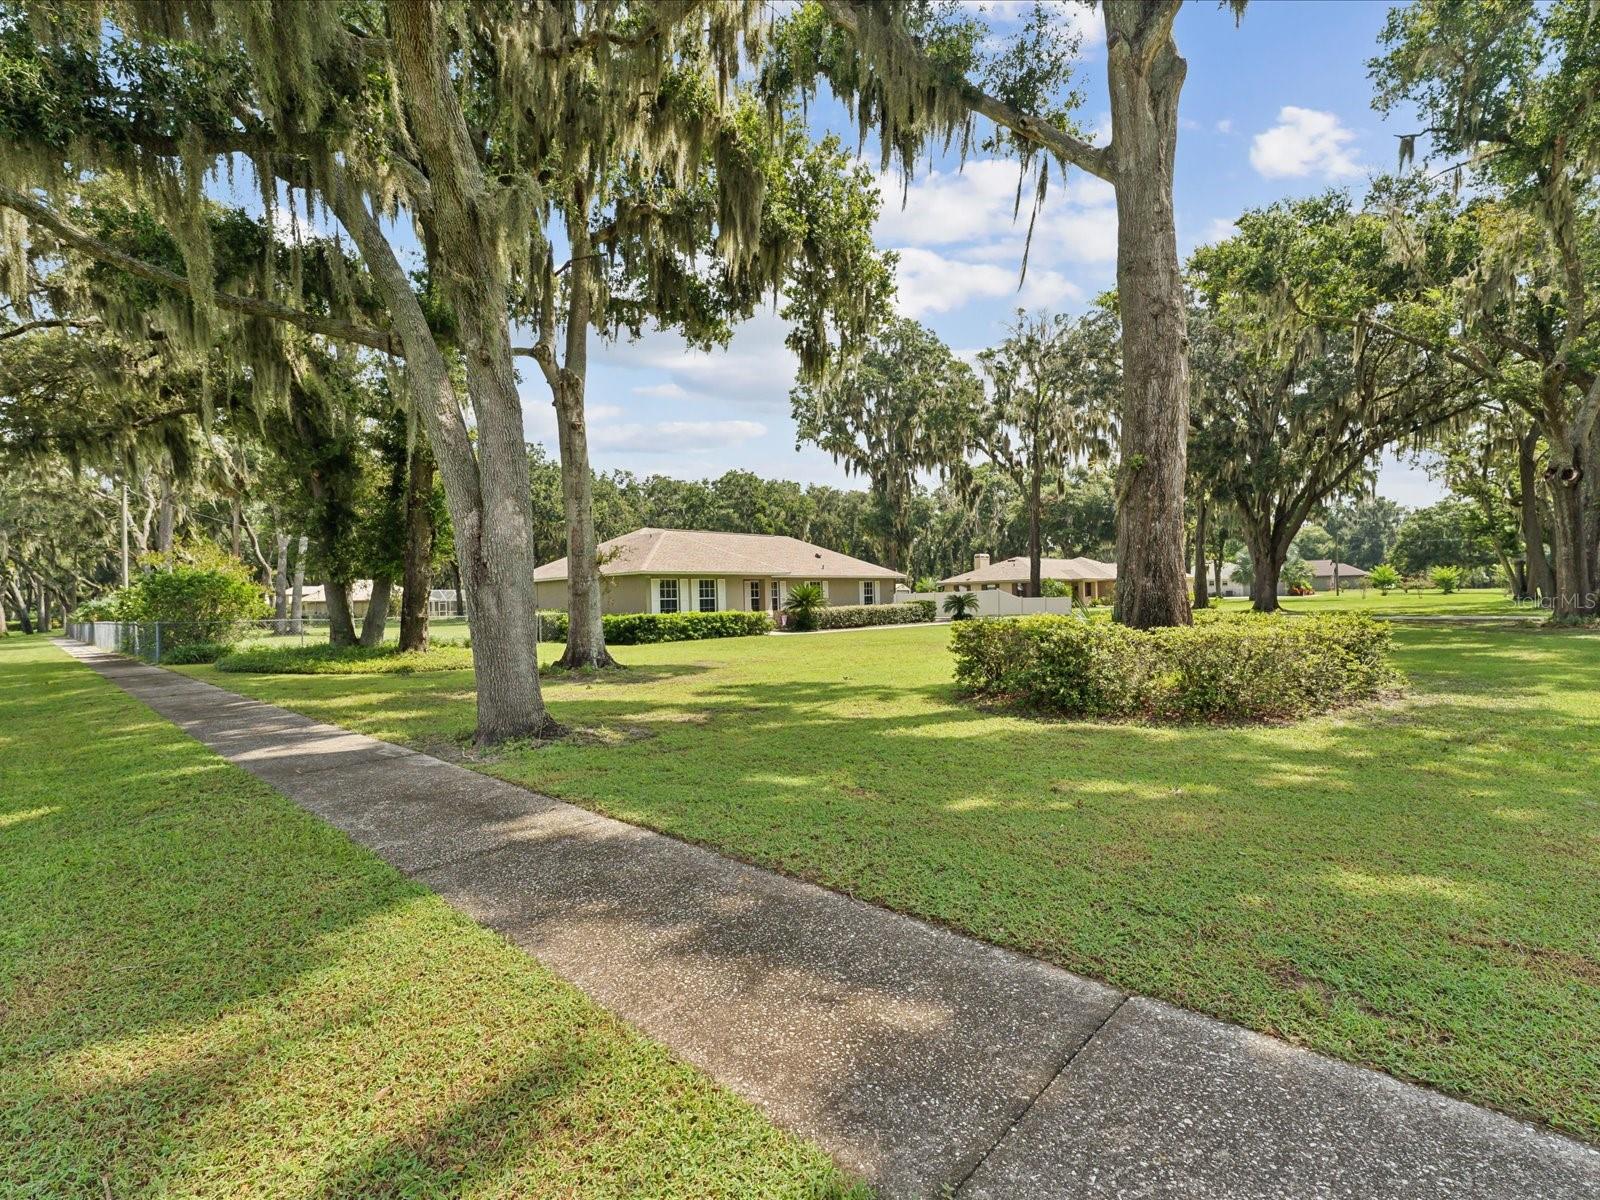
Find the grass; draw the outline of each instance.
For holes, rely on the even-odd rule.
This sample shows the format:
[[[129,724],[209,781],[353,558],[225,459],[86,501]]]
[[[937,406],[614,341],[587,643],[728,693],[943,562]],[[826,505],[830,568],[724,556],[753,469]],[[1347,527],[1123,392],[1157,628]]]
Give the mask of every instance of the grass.
[[[1407,699],[1292,725],[1165,727],[1036,721],[974,709],[953,694],[947,627],[884,628],[843,634],[628,647],[629,671],[548,677],[548,697],[560,720],[601,733],[545,747],[508,749],[472,765],[530,787],[1035,954],[1065,967],[1600,1140],[1600,636],[1508,626],[1397,626],[1397,661],[1412,683]],[[473,723],[471,673],[352,678],[218,675],[203,667],[185,671],[378,736],[453,753]]]
[[[188,1196],[821,1197],[854,1194],[821,1152],[777,1131],[750,1107],[621,1024],[533,962],[240,770],[235,769],[39,638],[0,638],[0,1196]]]
[[[1497,588],[1459,590],[1448,595],[1435,590],[1412,592],[1393,591],[1387,597],[1370,588],[1365,591],[1347,588],[1337,595],[1330,591],[1303,597],[1280,597],[1280,604],[1287,611],[1319,612],[1324,611],[1354,611],[1393,616],[1470,616],[1489,615],[1540,618],[1546,614],[1535,605],[1515,601],[1504,590]],[[1225,610],[1243,610],[1249,608],[1250,600],[1241,598],[1223,598],[1220,603]]]
[[[225,672],[296,674],[404,674],[422,671],[455,670],[472,667],[472,651],[463,644],[433,643],[425,652],[400,651],[395,644],[335,647],[327,643],[296,645],[253,642],[227,652],[216,664],[218,670]]]

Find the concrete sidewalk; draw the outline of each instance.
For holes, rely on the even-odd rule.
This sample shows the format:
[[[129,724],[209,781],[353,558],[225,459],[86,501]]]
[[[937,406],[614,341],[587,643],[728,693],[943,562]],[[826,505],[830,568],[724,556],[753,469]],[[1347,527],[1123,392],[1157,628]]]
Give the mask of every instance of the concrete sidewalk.
[[[1600,1150],[1408,1084],[1073,975],[1028,958],[531,793],[509,784],[137,662],[74,644],[58,644],[203,743],[347,833],[768,1113],[779,1125],[811,1138],[889,1197],[1034,1197],[1336,1198],[1570,1200],[1600,1196]]]

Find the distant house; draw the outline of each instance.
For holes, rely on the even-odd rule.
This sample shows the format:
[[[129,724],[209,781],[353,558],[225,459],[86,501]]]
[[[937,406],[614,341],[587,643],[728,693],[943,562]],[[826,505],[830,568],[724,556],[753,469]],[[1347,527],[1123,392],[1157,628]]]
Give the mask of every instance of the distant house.
[[[1237,578],[1237,564],[1230,562],[1224,562],[1220,571],[1221,581],[1220,586],[1215,588],[1215,594],[1220,597],[1244,597],[1249,595],[1249,588]],[[1215,586],[1216,575],[1208,576],[1208,581]]]
[[[830,606],[893,603],[895,584],[905,577],[890,569],[787,536],[643,528],[603,543],[599,548],[603,611],[610,613],[645,613],[734,610],[779,612],[791,587],[806,581],[820,584]],[[539,566],[533,575],[539,608],[564,611],[568,605],[568,564],[564,558]]]
[[[1311,572],[1313,589],[1317,591],[1332,591],[1335,585],[1335,566],[1337,566],[1338,578],[1340,588],[1348,586],[1363,588],[1367,586],[1368,572],[1362,569],[1346,563],[1335,563],[1331,560],[1314,559],[1305,561]]]
[[[1030,561],[1026,556],[1014,557],[993,564],[988,553],[974,555],[974,569],[939,581],[939,590],[944,592],[963,591],[1003,590],[1015,595],[1025,595],[1030,578]],[[1075,598],[1085,602],[1109,597],[1114,587],[1117,572],[1115,564],[1083,557],[1066,559],[1043,557],[1041,561],[1041,581],[1054,580],[1070,587]]]
[[[304,617],[315,620],[325,620],[329,616],[325,584],[308,585],[302,591],[302,612]],[[371,599],[373,584],[372,580],[356,580],[349,585],[349,598],[352,617],[358,621],[364,617]],[[390,612],[399,613],[399,589],[396,588],[390,603]]]

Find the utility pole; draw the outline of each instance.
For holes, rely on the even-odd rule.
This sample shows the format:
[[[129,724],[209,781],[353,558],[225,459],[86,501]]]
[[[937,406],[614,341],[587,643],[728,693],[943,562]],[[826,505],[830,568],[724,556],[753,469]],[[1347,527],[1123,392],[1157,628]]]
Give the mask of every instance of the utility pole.
[[[130,582],[129,567],[129,519],[128,486],[125,478],[121,485],[121,584],[124,588],[128,587]]]

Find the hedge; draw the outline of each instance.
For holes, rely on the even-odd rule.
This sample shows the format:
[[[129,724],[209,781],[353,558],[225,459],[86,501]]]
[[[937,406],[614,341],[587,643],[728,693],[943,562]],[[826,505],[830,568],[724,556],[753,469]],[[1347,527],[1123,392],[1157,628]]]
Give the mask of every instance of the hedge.
[[[817,629],[835,629],[928,622],[934,620],[935,610],[934,602],[923,600],[904,603],[826,607],[816,611]]]
[[[604,615],[602,620],[605,642],[612,646],[761,635],[771,631],[774,624],[766,613],[742,611],[653,613],[617,613]],[[541,611],[540,615],[540,640],[547,642],[565,642],[568,630],[568,613],[556,611]]]
[[[1052,615],[960,623],[952,629],[957,683],[972,695],[1063,715],[1185,720],[1300,717],[1373,697],[1399,679],[1388,662],[1392,634],[1387,624],[1356,614],[1199,616],[1194,625],[1142,631],[1107,622]]]

